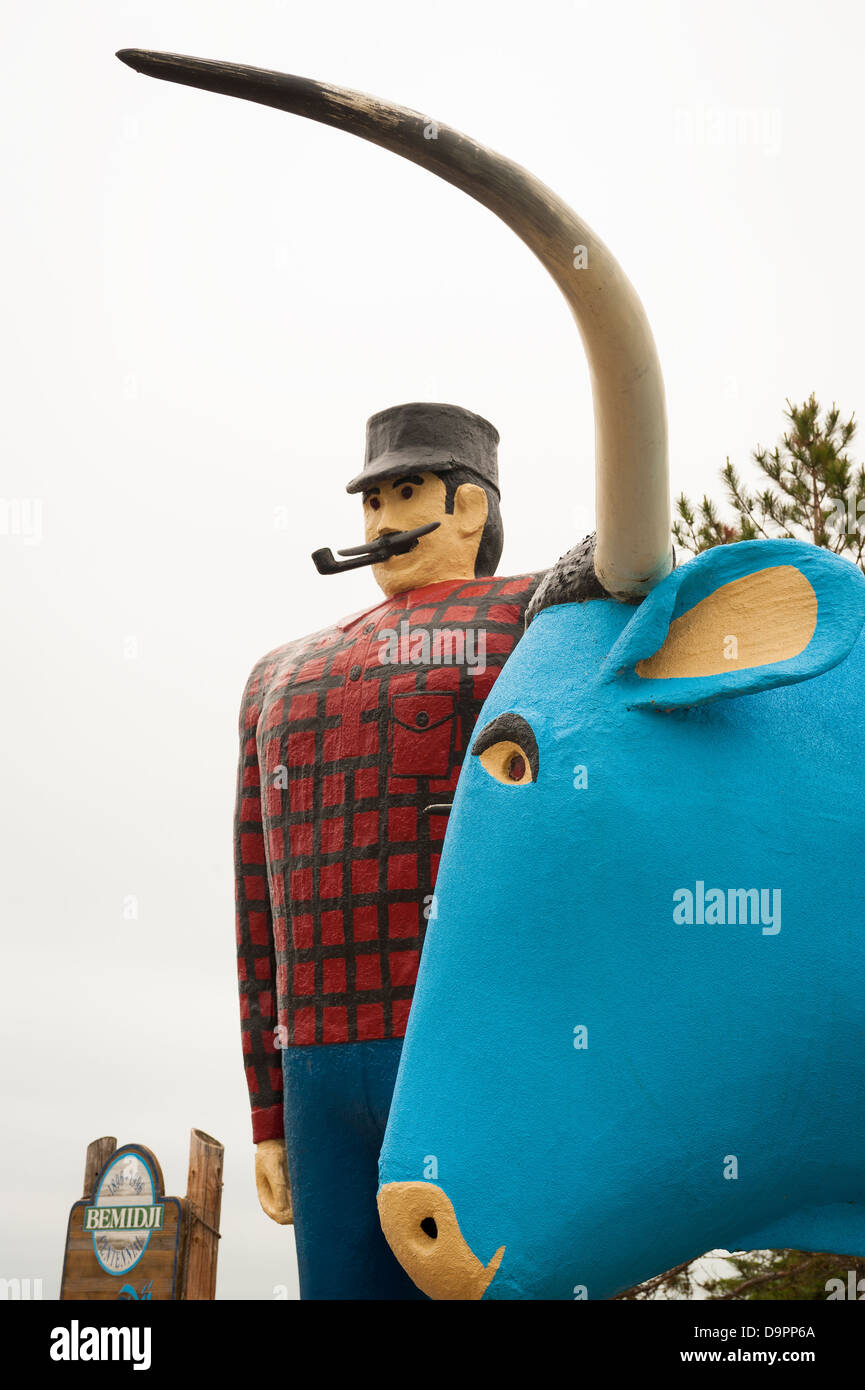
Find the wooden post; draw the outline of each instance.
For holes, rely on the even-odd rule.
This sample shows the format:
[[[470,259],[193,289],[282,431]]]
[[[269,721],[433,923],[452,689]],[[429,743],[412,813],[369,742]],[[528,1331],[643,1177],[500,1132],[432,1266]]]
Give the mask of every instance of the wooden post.
[[[224,1148],[221,1143],[198,1129],[192,1129],[191,1134],[187,1192],[186,1199],[188,1230],[183,1297],[187,1300],[211,1300],[215,1298]]]
[[[91,1142],[88,1146],[86,1154],[83,1194],[83,1198],[87,1199],[92,1197],[98,1175],[105,1164],[117,1148],[117,1141],[115,1137],[105,1136]]]

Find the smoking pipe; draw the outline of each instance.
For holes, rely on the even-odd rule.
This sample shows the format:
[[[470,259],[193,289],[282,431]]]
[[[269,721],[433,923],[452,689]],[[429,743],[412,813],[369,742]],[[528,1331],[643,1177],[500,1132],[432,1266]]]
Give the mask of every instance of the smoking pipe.
[[[321,548],[312,553],[312,559],[319,573],[326,575],[343,572],[365,566],[386,562],[391,556],[408,553],[417,546],[419,538],[438,528],[441,523],[435,521],[408,531],[389,533],[368,544],[338,550],[338,555],[354,557],[343,561],[336,560],[330,548]]]

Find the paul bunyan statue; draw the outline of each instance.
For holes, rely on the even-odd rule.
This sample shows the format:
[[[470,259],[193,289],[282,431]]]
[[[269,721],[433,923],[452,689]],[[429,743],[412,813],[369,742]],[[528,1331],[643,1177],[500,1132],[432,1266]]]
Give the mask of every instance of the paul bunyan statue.
[[[501,550],[495,430],[488,422],[457,406],[415,403],[383,411],[368,421],[365,467],[347,486],[361,497],[366,544],[349,564],[369,561],[385,600],[314,635],[280,646],[256,664],[243,695],[236,831],[237,932],[243,1043],[251,1106],[258,1194],[264,1211],[278,1223],[294,1218],[302,1298],[356,1299],[421,1297],[383,1240],[376,1208],[377,1166],[433,894],[451,796],[480,709],[504,661],[520,636],[535,577],[492,578]]]

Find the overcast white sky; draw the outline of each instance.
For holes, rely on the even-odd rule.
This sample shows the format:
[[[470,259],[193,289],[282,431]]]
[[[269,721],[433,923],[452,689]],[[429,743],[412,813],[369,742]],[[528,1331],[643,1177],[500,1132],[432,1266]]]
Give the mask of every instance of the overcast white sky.
[[[219,1296],[260,1299],[296,1282],[292,1235],[258,1210],[235,992],[231,838],[238,702],[249,667],[267,649],[377,600],[371,573],[319,578],[309,552],[361,540],[359,505],[343,488],[361,464],[366,417],[402,400],[454,401],[489,417],[499,429],[506,542],[501,573],[548,564],[591,528],[593,439],[588,382],[578,334],[558,293],[529,252],[488,213],[429,174],[346,135],[267,109],[139,77],[114,59],[115,49],[135,45],[257,64],[368,91],[428,113],[527,165],[584,215],[620,260],[647,306],[667,382],[673,491],[712,489],[727,454],[738,465],[780,433],[785,397],[835,399],[846,412],[863,410],[862,9],[850,0],[730,0],[725,3],[437,0],[435,4],[197,0],[6,0],[0,19],[0,94],[4,163],[0,556],[5,710],[1,731],[3,976],[0,1276],[43,1278],[45,1297],[57,1296],[68,1207],[78,1197],[87,1141],[106,1132],[151,1145],[163,1164],[169,1193],[184,1192],[189,1128],[200,1125],[226,1144]]]

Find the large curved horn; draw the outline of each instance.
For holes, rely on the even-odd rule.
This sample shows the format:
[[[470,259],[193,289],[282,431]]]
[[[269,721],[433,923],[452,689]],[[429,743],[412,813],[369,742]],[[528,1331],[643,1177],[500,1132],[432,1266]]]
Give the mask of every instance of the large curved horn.
[[[171,54],[122,49],[116,56],[141,73],[271,106],[351,132],[427,168],[491,210],[527,244],[557,283],[576,319],[589,363],[595,415],[597,539],[594,563],[598,579],[609,594],[624,600],[644,595],[669,572],[672,565],[665,398],[662,377],[652,333],[638,295],[605,245],[572,210],[526,169],[449,128],[414,112],[357,92],[277,72]]]

